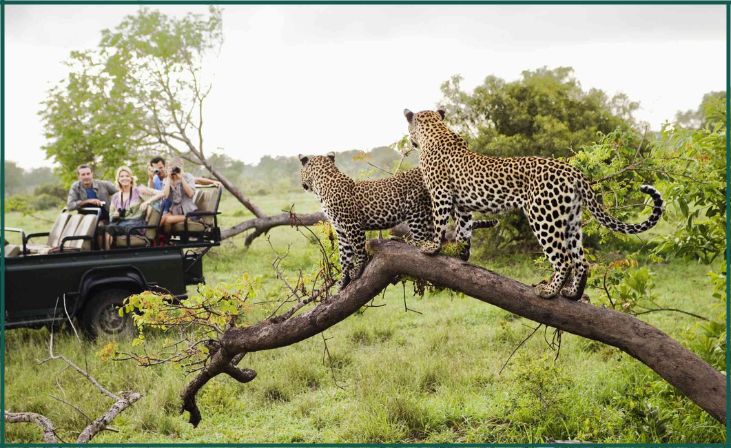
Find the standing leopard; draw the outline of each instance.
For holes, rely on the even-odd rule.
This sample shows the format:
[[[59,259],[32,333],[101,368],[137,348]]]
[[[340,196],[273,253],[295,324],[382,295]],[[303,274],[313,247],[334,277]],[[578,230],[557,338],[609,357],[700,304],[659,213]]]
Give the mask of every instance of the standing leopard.
[[[334,154],[330,153],[326,156],[299,156],[302,166],[300,172],[302,185],[305,190],[311,191],[319,198],[324,213],[332,223],[338,236],[339,246],[339,255],[342,271],[339,288],[343,288],[352,280],[358,278],[366,261],[365,230],[385,230],[404,222],[408,224],[413,245],[421,246],[432,241],[434,234],[430,196],[422,180],[422,176],[418,168],[412,169],[387,178],[375,180],[355,181],[336,168]],[[458,213],[456,240],[464,245],[460,257],[465,260],[469,258],[471,233],[474,228],[485,228],[495,226],[498,221],[472,221],[471,212]]]
[[[432,198],[435,235],[431,243],[422,246],[423,252],[436,253],[440,248],[440,236],[444,234],[451,210],[455,208],[461,213],[475,212],[496,213],[517,209],[524,213],[554,271],[550,280],[535,286],[535,294],[548,299],[559,293],[569,299],[578,300],[583,294],[588,274],[588,265],[584,257],[581,228],[581,206],[586,205],[591,214],[603,225],[612,230],[627,234],[641,233],[653,227],[662,215],[664,203],[660,194],[651,186],[644,185],[639,189],[652,197],[654,203],[651,217],[639,224],[626,224],[609,215],[597,199],[586,178],[579,170],[565,163],[552,159],[536,157],[490,157],[469,151],[465,140],[449,129],[444,122],[444,110],[413,113],[407,109],[403,112],[407,120],[412,145],[420,150],[420,167],[425,184]]]

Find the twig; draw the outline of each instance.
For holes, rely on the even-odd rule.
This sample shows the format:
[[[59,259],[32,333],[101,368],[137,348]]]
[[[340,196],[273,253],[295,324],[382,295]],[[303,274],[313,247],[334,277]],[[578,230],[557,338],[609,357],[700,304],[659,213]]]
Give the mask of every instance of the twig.
[[[329,350],[327,342],[328,338],[325,338],[324,333],[320,333],[324,344],[323,358],[322,362],[325,363],[325,357],[327,357],[329,366],[334,383],[339,389],[344,390],[346,388],[339,384],[334,371],[334,365],[331,354]]]
[[[654,312],[663,311],[677,312],[691,316],[700,319],[704,321],[711,321],[707,318],[694,313],[674,308],[655,308],[653,309],[647,309],[647,310],[635,313],[631,313],[635,316],[637,316]]]
[[[500,375],[518,349],[529,339],[534,335],[543,324],[539,324],[538,326],[534,328],[532,332],[517,345],[513,350],[501,368],[498,373],[498,375]]]
[[[422,312],[412,309],[411,309],[407,306],[405,288],[405,282],[402,282],[403,293],[403,297],[404,311],[406,312],[411,311],[415,312],[419,314],[423,314]]]

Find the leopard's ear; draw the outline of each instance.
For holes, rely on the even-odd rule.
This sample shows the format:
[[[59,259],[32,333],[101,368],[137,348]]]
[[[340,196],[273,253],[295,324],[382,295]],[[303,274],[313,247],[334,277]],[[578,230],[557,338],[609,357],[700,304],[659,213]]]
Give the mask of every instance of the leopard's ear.
[[[413,120],[414,115],[413,111],[412,113],[409,109],[404,109],[404,115],[406,118],[409,124],[411,124]]]
[[[329,152],[325,155],[334,163],[335,161],[335,153],[333,152]]]
[[[439,115],[440,115],[442,120],[444,120],[446,113],[447,112],[443,109],[438,109],[437,111]]]
[[[308,162],[309,158],[306,156],[299,154],[298,156],[300,161],[303,166]]]

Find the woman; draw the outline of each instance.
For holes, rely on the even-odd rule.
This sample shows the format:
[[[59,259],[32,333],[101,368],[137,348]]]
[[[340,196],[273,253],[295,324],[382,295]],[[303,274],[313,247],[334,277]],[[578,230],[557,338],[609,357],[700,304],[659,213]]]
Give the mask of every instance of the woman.
[[[125,165],[117,169],[115,177],[119,191],[112,196],[110,207],[111,223],[106,226],[106,234],[105,249],[111,248],[114,237],[126,235],[129,228],[146,226],[145,217],[146,209],[150,203],[163,197],[163,193],[141,185],[135,186],[132,170]],[[152,195],[149,199],[143,200],[141,195]],[[141,235],[144,231],[140,229],[134,232]]]
[[[187,213],[192,212],[197,210],[194,200],[195,192],[195,179],[191,174],[183,172],[182,161],[176,158],[171,164],[171,168],[168,175],[165,178],[162,192],[162,196],[168,199],[170,203],[169,210],[163,216],[160,224],[165,234],[170,235],[173,225],[185,221]],[[191,218],[193,221],[197,218]]]

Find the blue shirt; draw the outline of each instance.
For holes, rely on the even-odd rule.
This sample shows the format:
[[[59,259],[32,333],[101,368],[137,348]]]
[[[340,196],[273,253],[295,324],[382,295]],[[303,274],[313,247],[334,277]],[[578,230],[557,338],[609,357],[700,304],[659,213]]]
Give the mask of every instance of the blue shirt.
[[[98,199],[97,195],[94,189],[92,188],[85,188],[87,195],[87,199]]]
[[[163,190],[163,182],[159,177],[158,175],[154,175],[153,178],[153,188],[156,190]]]

